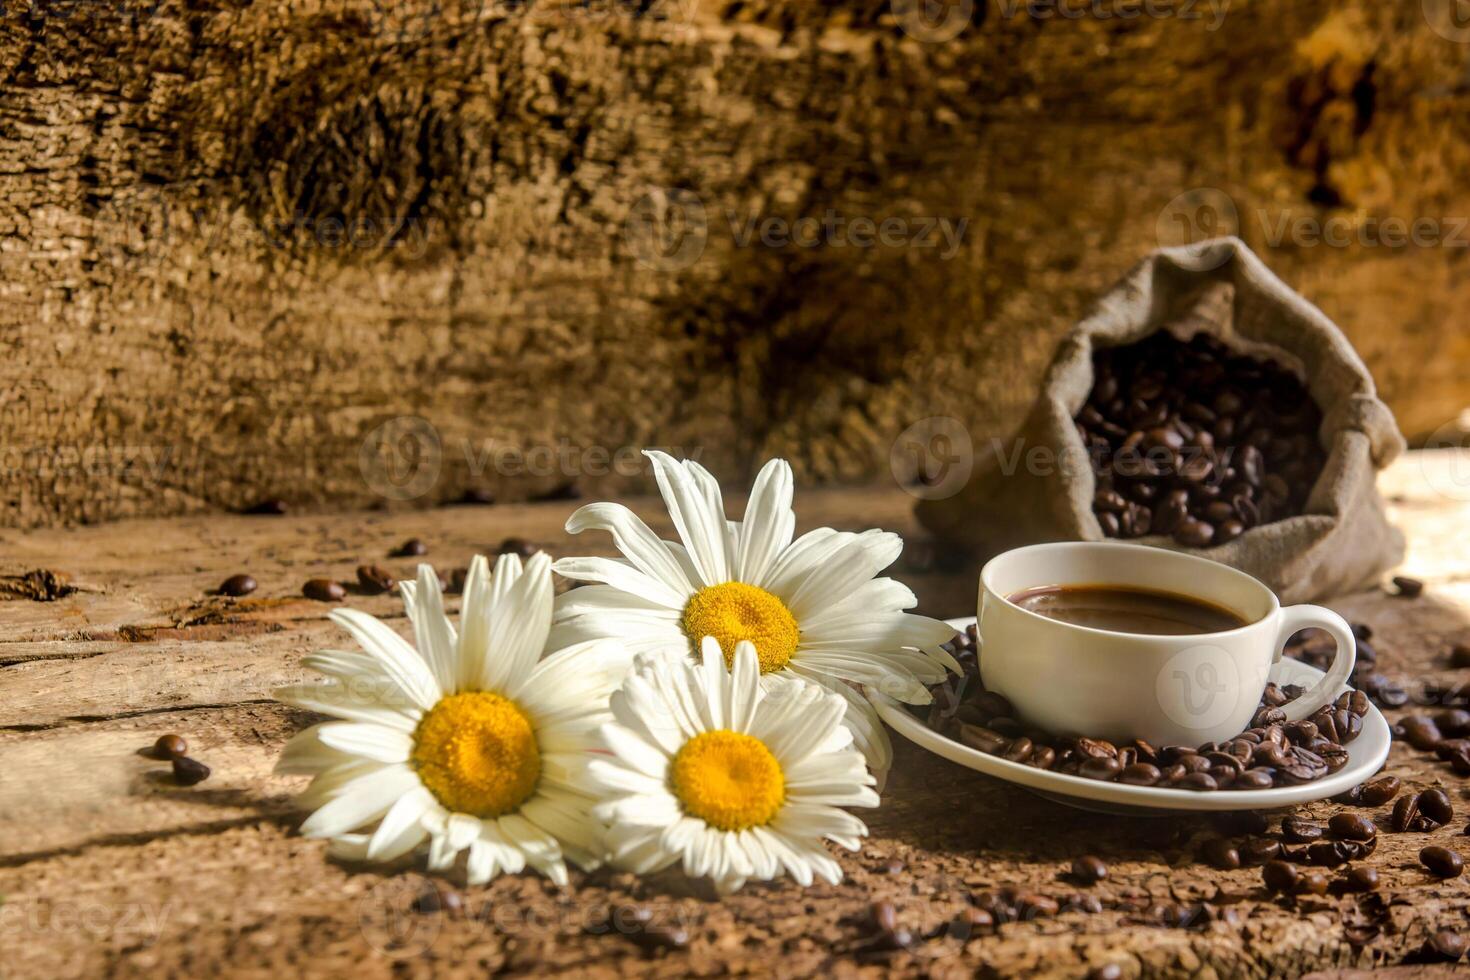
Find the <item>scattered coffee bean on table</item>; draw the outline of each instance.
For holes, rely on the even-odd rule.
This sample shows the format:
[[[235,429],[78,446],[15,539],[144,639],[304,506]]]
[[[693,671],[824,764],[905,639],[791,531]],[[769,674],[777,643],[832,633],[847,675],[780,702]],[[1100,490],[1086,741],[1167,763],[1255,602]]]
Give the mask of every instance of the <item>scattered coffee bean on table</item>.
[[[508,537],[502,541],[497,551],[499,555],[512,554],[517,555],[523,558],[529,558],[539,551],[539,547],[525,538],[517,537]]]
[[[410,538],[390,551],[390,557],[415,557],[427,555],[429,550],[427,544],[419,538]]]
[[[178,784],[185,786],[191,786],[203,781],[210,776],[210,768],[204,764],[186,756],[173,757],[172,764],[173,777]]]
[[[1324,835],[1324,829],[1322,825],[1301,817],[1292,816],[1284,819],[1282,825],[1283,836],[1289,843],[1310,843],[1321,839]]]
[[[1354,841],[1366,841],[1374,839],[1377,834],[1377,829],[1372,820],[1365,816],[1355,813],[1337,813],[1329,819],[1329,828],[1334,835],[1340,839]]]
[[[1447,847],[1432,845],[1423,848],[1419,855],[1420,861],[1430,873],[1440,878],[1456,878],[1463,872],[1464,860],[1460,853]]]
[[[1438,959],[1454,962],[1460,960],[1470,948],[1470,941],[1461,934],[1453,930],[1446,929],[1435,932],[1425,943],[1425,952]]]
[[[1348,868],[1343,879],[1345,890],[1352,892],[1366,892],[1376,890],[1379,886],[1379,875],[1376,869],[1363,865],[1359,865]]]
[[[1395,776],[1384,776],[1359,785],[1341,796],[1339,801],[1353,805],[1369,807],[1379,806],[1393,799],[1398,793],[1401,787],[1401,781]]]
[[[366,594],[381,594],[392,590],[396,584],[396,579],[391,573],[379,566],[370,564],[357,566],[356,574],[360,590]]]
[[[1457,668],[1465,668],[1470,667],[1470,645],[1462,643],[1457,643],[1452,648],[1450,652],[1449,659],[1450,666]]]
[[[152,751],[155,758],[167,760],[187,755],[188,743],[183,736],[173,733],[160,736],[155,742]]]
[[[1392,582],[1396,589],[1396,595],[1405,598],[1417,598],[1423,593],[1424,584],[1420,579],[1404,576],[1393,576]]]
[[[268,498],[257,502],[245,508],[242,513],[249,515],[283,515],[288,511],[288,506],[285,501],[278,498]]]
[[[231,597],[242,597],[255,591],[257,587],[257,581],[248,574],[241,573],[232,576],[224,580],[217,589],[219,594]]]
[[[1301,873],[1291,893],[1298,895],[1324,895],[1329,891],[1330,882],[1325,874],[1315,871]]]
[[[1100,859],[1095,856],[1088,855],[1074,859],[1071,866],[1071,877],[1077,881],[1086,884],[1093,884],[1106,879],[1108,872],[1107,865]]]
[[[1298,870],[1293,864],[1280,860],[1276,860],[1267,863],[1262,869],[1262,880],[1264,885],[1269,892],[1281,894],[1292,894],[1296,889],[1300,876]]]
[[[1242,857],[1238,848],[1230,840],[1223,838],[1212,838],[1201,845],[1200,856],[1206,863],[1219,870],[1235,870],[1242,866]]]
[[[338,582],[326,579],[312,579],[305,583],[302,590],[305,597],[318,601],[329,602],[341,601],[346,595],[346,589]]]
[[[1253,527],[1300,514],[1326,459],[1317,435],[1322,414],[1299,379],[1284,367],[1231,352],[1223,343],[1202,333],[1183,343],[1162,330],[1133,345],[1098,349],[1093,355],[1094,387],[1074,422],[1091,461],[1096,487],[1093,509],[1105,536],[1131,538],[1162,533],[1189,547],[1204,548],[1228,542]]]

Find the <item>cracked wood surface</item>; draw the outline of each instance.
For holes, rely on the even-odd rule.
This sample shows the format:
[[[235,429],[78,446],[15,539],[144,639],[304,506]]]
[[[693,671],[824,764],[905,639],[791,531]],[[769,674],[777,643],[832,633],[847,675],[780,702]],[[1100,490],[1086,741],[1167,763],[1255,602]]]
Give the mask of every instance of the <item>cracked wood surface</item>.
[[[0,600],[0,934],[6,941],[0,976],[274,974],[384,976],[641,973],[669,977],[751,971],[780,975],[1077,975],[1114,961],[1130,976],[1285,976],[1414,961],[1429,931],[1470,926],[1467,880],[1431,883],[1414,857],[1428,838],[1454,846],[1467,816],[1466,782],[1429,757],[1396,743],[1387,767],[1414,788],[1443,784],[1461,813],[1432,835],[1383,833],[1372,862],[1384,879],[1381,935],[1364,948],[1347,944],[1339,917],[1349,898],[1270,902],[1257,889],[1258,871],[1208,871],[1191,855],[1214,832],[1205,818],[1114,818],[1071,810],[899,743],[898,761],[861,853],[840,856],[849,879],[835,887],[753,886],[722,902],[673,873],[640,882],[619,873],[577,874],[566,892],[527,876],[463,891],[470,916],[426,915],[408,911],[424,882],[410,862],[388,872],[327,861],[322,844],[296,837],[290,797],[301,781],[270,773],[281,744],[313,718],[268,700],[271,686],[305,677],[298,658],[310,649],[344,642],[320,604],[297,598],[302,581],[320,576],[350,579],[356,564],[374,562],[405,573],[414,560],[384,557],[402,539],[423,537],[442,572],[516,534],[561,555],[574,548],[560,527],[575,503],[543,503],[391,514],[187,518],[118,523],[67,531],[0,532],[0,575],[63,571],[78,589],[53,601]],[[1370,622],[1385,671],[1403,678],[1452,678],[1443,655],[1451,642],[1470,641],[1470,555],[1459,545],[1470,508],[1470,455],[1408,455],[1382,476],[1382,488],[1411,543],[1405,571],[1429,582],[1424,598],[1410,601],[1372,591],[1330,603],[1351,619]],[[948,924],[972,893],[1014,884],[1063,899],[1078,890],[1061,875],[1080,852],[1102,855],[1112,874],[1092,891],[1105,899],[1145,894],[1164,901],[1238,896],[1239,922],[1185,930],[1139,924],[1119,911],[1077,912],[1003,926],[996,935],[965,937]],[[798,493],[801,526],[886,527],[916,538],[910,497],[892,488]],[[687,926],[689,949],[654,953],[600,925],[607,910],[631,903]],[[915,587],[925,612],[952,617],[972,610],[975,569],[949,574],[915,569],[903,558],[892,572]],[[183,733],[214,775],[196,787],[180,788],[139,751],[170,730]],[[865,948],[867,909],[876,898],[894,901],[901,924],[928,936],[907,952],[880,953]],[[208,595],[225,576],[249,570],[261,587],[245,601]],[[347,601],[405,628],[395,598],[351,595]],[[670,530],[657,505],[633,501],[659,531]],[[1323,818],[1339,807],[1319,802],[1294,811]],[[579,539],[574,549],[606,552],[607,541]]]
[[[0,5],[0,339],[0,525],[23,526],[214,511],[281,494],[320,510],[365,506],[375,495],[359,474],[359,450],[384,421],[414,415],[435,425],[445,458],[429,500],[451,499],[472,483],[524,500],[559,481],[482,465],[493,450],[677,445],[731,474],[783,454],[805,482],[860,482],[884,475],[895,436],[922,417],[954,416],[981,442],[1019,424],[1058,339],[1091,300],[1156,245],[1233,226],[1281,276],[1343,325],[1409,435],[1429,434],[1470,403],[1464,330],[1469,96],[1462,44],[1435,31],[1424,10],[1450,0],[1180,0],[1153,4],[1068,2],[1117,16],[1058,16],[1055,3],[964,2],[972,21],[943,44],[918,41],[897,12],[935,13],[926,2],[770,0],[33,0]],[[753,223],[823,221],[831,213],[844,229],[813,248],[750,240]],[[922,244],[857,246],[853,220],[895,221]],[[652,491],[646,474],[603,476],[580,469],[604,496]],[[1423,246],[1394,245],[1384,221],[1429,223]],[[966,224],[955,251],[924,230],[938,219]]]

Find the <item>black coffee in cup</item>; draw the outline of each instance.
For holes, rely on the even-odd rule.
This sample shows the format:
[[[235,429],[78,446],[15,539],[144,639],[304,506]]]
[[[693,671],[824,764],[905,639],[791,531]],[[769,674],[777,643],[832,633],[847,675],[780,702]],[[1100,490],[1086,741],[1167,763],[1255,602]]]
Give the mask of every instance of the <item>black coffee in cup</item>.
[[[1205,600],[1174,592],[1104,584],[1041,585],[1007,595],[1008,601],[1024,609],[1051,619],[1086,627],[1117,632],[1162,635],[1188,635],[1228,631],[1247,625],[1247,621],[1233,611]]]

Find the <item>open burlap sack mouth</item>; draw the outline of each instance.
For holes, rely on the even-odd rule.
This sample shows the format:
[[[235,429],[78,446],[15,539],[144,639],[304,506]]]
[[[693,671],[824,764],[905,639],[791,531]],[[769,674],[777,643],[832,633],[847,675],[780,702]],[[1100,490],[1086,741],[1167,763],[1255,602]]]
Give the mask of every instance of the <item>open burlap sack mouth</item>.
[[[1158,533],[1130,538],[1136,543],[1195,553],[1234,566],[1266,582],[1286,603],[1315,600],[1368,586],[1403,559],[1404,538],[1388,521],[1375,476],[1406,447],[1389,408],[1377,397],[1374,381],[1342,332],[1326,315],[1279,280],[1242,241],[1230,238],[1155,251],[1105,294],[1063,340],[1045,376],[1035,404],[1015,436],[980,447],[972,477],[955,496],[920,501],[917,512],[922,524],[985,558],[1012,547],[1048,540],[1108,540],[1093,506],[1097,485],[1090,453],[1074,420],[1093,392],[1095,350],[1133,345],[1163,330],[1183,342],[1203,332],[1234,353],[1277,364],[1299,378],[1322,414],[1318,435],[1326,459],[1298,514],[1256,524],[1225,543],[1195,548]]]

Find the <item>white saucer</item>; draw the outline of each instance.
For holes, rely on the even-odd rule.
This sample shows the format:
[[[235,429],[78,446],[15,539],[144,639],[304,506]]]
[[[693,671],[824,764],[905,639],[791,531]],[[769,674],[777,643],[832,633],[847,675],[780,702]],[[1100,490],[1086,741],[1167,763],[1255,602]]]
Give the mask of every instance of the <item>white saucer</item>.
[[[1283,807],[1335,796],[1368,779],[1380,769],[1388,755],[1391,737],[1387,722],[1375,706],[1369,706],[1360,735],[1347,746],[1350,761],[1338,771],[1312,783],[1259,790],[1225,790],[1202,792],[1173,788],[1142,787],[1095,780],[1031,767],[978,751],[933,730],[890,697],[867,688],[865,692],[884,721],[907,739],[950,761],[1021,786],[1054,801],[1081,808],[1117,813],[1200,811],[1226,811]],[[1295,683],[1308,688],[1323,676],[1323,672],[1299,661],[1285,658],[1272,668],[1271,679],[1282,685]],[[946,621],[960,631],[976,620],[971,617]]]

